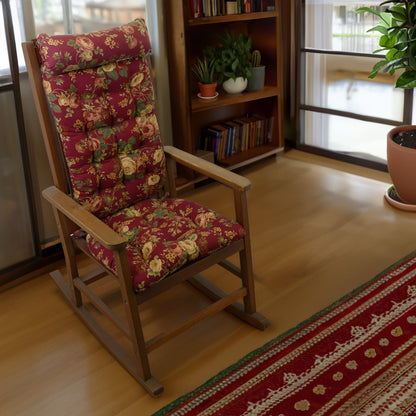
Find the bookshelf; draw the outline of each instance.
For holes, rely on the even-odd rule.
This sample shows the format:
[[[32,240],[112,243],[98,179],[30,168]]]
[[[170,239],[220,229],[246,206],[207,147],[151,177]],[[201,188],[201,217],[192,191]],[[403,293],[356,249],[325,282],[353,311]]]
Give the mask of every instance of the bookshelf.
[[[238,150],[233,154],[217,162],[231,170],[273,155],[283,150],[284,143],[283,130],[283,79],[281,29],[279,0],[268,1],[274,10],[260,11],[223,15],[195,17],[192,5],[193,0],[164,0],[164,7],[167,35],[171,97],[172,118],[174,133],[174,145],[195,155],[200,147],[200,134],[209,126],[253,115],[262,116],[272,121],[268,142],[258,142],[254,147]],[[247,91],[234,95],[228,94],[218,85],[218,97],[213,100],[202,100],[197,97],[198,89],[196,78],[190,69],[197,56],[202,56],[202,50],[206,47],[218,44],[218,36],[222,37],[228,29],[233,34],[244,33],[252,38],[252,49],[260,49],[262,56],[262,62],[266,67],[265,88],[259,91]],[[192,172],[184,170],[179,173],[190,180],[194,179]]]

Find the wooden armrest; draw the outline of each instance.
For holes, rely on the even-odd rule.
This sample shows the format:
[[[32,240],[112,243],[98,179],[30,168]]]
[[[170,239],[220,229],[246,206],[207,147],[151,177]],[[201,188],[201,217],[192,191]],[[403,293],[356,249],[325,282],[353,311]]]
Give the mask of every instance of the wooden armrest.
[[[54,186],[51,186],[42,191],[43,196],[59,211],[86,232],[91,235],[105,247],[112,250],[117,250],[119,251],[126,246],[126,240],[108,226],[101,220],[95,216],[73,200],[72,198]]]
[[[245,191],[251,188],[251,182],[246,178],[210,162],[195,156],[189,153],[172,146],[164,146],[165,153],[179,163],[223,184],[237,190]]]

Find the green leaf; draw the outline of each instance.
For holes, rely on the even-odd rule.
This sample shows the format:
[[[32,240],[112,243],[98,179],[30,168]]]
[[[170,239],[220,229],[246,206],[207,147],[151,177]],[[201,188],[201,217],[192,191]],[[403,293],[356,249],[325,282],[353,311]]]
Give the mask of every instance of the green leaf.
[[[378,73],[388,62],[387,60],[383,60],[378,62],[373,66],[373,68],[370,74],[369,73],[369,78],[373,79]]]
[[[388,9],[388,10],[396,20],[403,22],[406,22],[407,20],[407,14],[405,8],[402,6],[393,6]]]
[[[358,13],[368,12],[378,16],[378,17],[382,18],[381,14],[382,13],[378,11],[369,7],[363,7],[359,8],[355,11]]]
[[[402,55],[397,49],[394,48],[388,51],[386,55],[386,59],[389,61],[396,59]]]
[[[397,36],[395,35],[391,35],[387,36],[383,35],[380,37],[379,44],[380,46],[386,48],[390,49],[394,47],[396,47],[395,46],[397,42]]]
[[[384,70],[384,72],[388,72],[393,75],[396,70],[401,69],[405,67],[405,63],[406,59],[404,57],[400,57],[400,58],[390,61],[386,66],[386,67]]]
[[[401,88],[408,89],[416,87],[416,71],[412,70],[407,70],[409,71],[406,71],[397,79],[396,83],[396,87]]]
[[[379,25],[367,30],[367,33],[371,32],[376,31],[384,35],[388,36],[388,31],[386,27],[381,25]]]

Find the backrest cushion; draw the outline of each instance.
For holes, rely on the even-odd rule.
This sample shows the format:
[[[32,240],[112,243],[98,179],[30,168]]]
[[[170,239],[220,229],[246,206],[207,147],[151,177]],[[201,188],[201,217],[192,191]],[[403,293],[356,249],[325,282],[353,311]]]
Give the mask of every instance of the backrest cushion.
[[[85,35],[67,35],[49,36],[41,33],[36,41],[42,63],[41,67],[44,89],[54,117],[68,168],[74,198],[98,217],[104,217],[143,199],[149,198],[161,191],[165,177],[165,160],[155,110],[155,99],[148,57],[150,53],[150,43],[146,26],[141,18],[115,29],[92,32]]]

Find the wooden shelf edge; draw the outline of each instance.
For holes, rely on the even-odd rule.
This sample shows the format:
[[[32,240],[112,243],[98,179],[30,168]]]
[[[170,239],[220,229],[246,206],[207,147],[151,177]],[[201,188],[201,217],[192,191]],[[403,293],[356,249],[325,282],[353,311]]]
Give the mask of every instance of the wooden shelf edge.
[[[270,144],[268,145],[262,145],[254,147],[238,153],[225,159],[216,162],[227,169],[233,170],[247,165],[281,152],[285,149],[282,147],[278,147]]]
[[[261,146],[258,146],[239,153],[217,163],[228,170],[235,170],[275,155],[284,151],[284,147],[278,147],[271,145],[265,145]],[[184,178],[177,178],[176,183],[176,187],[177,191],[185,191],[191,189],[196,184],[197,184],[209,178],[203,176],[199,176],[191,180]]]
[[[275,9],[274,11],[258,12],[248,13],[244,13],[228,15],[215,16],[209,17],[204,17],[192,18],[187,20],[188,26],[198,26],[210,24],[223,23],[240,21],[255,20],[271,18],[278,16],[278,13]]]
[[[278,96],[280,92],[278,86],[271,86],[269,85],[258,91],[245,91],[239,94],[228,94],[221,90],[219,93],[218,97],[212,100],[205,100],[201,99],[196,96],[192,97],[191,104],[192,112],[194,113],[228,105],[230,105],[252,101],[271,97]]]

